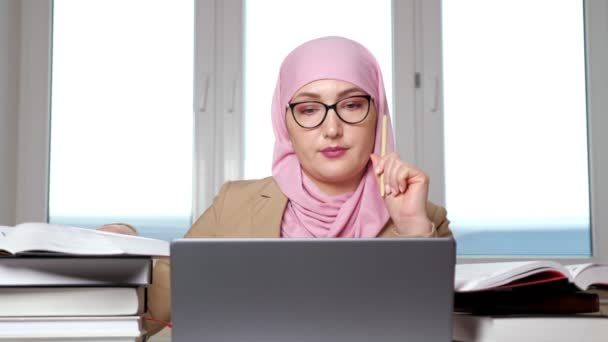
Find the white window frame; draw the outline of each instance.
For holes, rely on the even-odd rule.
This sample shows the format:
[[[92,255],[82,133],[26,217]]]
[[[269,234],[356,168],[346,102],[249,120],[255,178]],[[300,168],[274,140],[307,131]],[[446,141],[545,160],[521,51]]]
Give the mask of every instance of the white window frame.
[[[193,107],[195,118],[195,151],[193,216],[194,220],[211,204],[213,197],[225,180],[242,178],[243,172],[243,38],[243,0],[196,0],[195,96]],[[441,41],[441,0],[393,0],[394,92],[394,118],[397,148],[403,158],[426,170],[433,179],[429,198],[438,204],[445,205]],[[48,217],[48,175],[52,18],[52,1],[22,0],[21,7],[18,160],[16,207],[16,221],[46,221]],[[604,61],[608,60],[608,2],[585,1],[586,37],[589,48],[587,52],[588,113],[592,247],[592,256],[588,258],[546,257],[566,262],[608,261],[608,233],[602,227],[608,225],[608,215],[602,211],[601,203],[608,203],[608,180],[600,176],[608,173],[608,138],[602,133],[608,130],[608,118],[600,114],[608,111],[608,68]],[[543,258],[536,256],[506,256],[502,257],[459,257],[459,262]]]
[[[604,1],[585,1],[585,2],[586,61],[588,112],[588,140],[592,249],[591,257],[543,256],[484,256],[478,257],[458,256],[458,262],[482,262],[529,259],[552,259],[567,263],[608,262],[608,234],[605,228],[608,224],[608,218],[602,210],[601,203],[608,204],[608,181],[602,176],[608,173],[608,140],[603,133],[608,129],[608,119],[602,114],[608,112],[608,100],[605,95],[608,91],[608,67],[605,62],[608,58],[608,3]],[[441,57],[441,0],[415,0],[421,7],[421,15],[417,16],[423,20],[421,30],[416,33],[416,38],[422,41],[417,55],[422,56],[425,65],[421,68],[424,80],[433,79],[439,74],[440,90],[442,82]],[[430,135],[434,132],[443,132],[443,125],[429,117],[428,107],[435,85],[426,83],[421,86],[428,94],[418,101],[426,105],[425,109],[417,107],[416,117],[425,117],[419,130]],[[418,148],[424,156],[444,156],[443,141],[418,139]],[[445,173],[443,163],[433,162],[427,163],[423,162],[421,166],[431,173],[431,180],[434,176]],[[440,115],[442,118],[443,108],[439,100]]]
[[[14,0],[0,2],[0,49],[2,53],[0,57],[0,175],[0,225],[15,225],[17,182],[17,152],[18,144],[17,140],[19,97],[19,67],[20,47],[19,36],[14,33],[19,32],[21,22],[19,18],[20,6],[19,2]]]
[[[586,31],[586,40],[589,47],[586,55],[588,99],[588,143],[589,147],[591,219],[593,261],[608,262],[608,216],[605,209],[608,202],[608,179],[602,175],[608,174],[608,138],[605,133],[608,128],[608,118],[605,114],[608,110],[608,66],[606,62],[608,58],[608,1],[592,1],[586,0],[585,5]]]
[[[50,113],[52,19],[52,1],[21,0],[20,61],[19,69],[20,73],[19,98],[17,182],[16,207],[16,223],[31,221],[48,221],[48,196]]]
[[[241,179],[243,174],[243,98],[242,94],[243,74],[243,52],[242,45],[243,37],[242,2],[235,0],[204,0],[196,2],[195,65],[195,153],[193,210],[192,217],[194,221],[211,204],[215,195],[225,181]]]

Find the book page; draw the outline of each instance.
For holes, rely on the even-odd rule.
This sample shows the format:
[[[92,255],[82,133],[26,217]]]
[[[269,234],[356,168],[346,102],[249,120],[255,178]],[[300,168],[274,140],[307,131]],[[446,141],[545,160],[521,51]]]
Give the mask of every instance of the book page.
[[[556,262],[547,260],[541,261],[503,262],[487,263],[465,264],[457,264],[455,272],[455,290],[463,292],[481,290],[497,287],[531,275],[546,271],[552,270],[557,271],[569,277],[569,272],[560,264]]]
[[[78,316],[74,317],[7,317],[0,319],[0,332],[2,332],[2,337],[14,337],[13,341],[21,340],[34,341],[83,341],[89,339],[96,341],[123,341],[123,337],[134,336],[130,341],[136,341],[135,338],[141,336],[141,317],[137,316]]]
[[[5,226],[0,226],[0,238],[4,237],[12,228],[13,227]]]
[[[608,285],[608,264],[588,263],[582,264],[570,265],[566,266],[572,274],[574,279],[574,283],[582,290],[586,290],[592,285],[600,285],[604,286]]]
[[[10,230],[0,242],[0,248],[8,251],[13,254],[28,252],[52,252],[85,255],[124,255],[169,256],[169,245],[167,241],[96,231],[96,230],[41,223],[23,223]]]
[[[585,263],[587,264],[583,264],[567,265],[565,266],[569,271],[572,275],[574,279],[575,278],[583,271],[593,266],[593,264],[589,263]]]
[[[125,254],[134,255],[166,256],[168,257],[170,252],[169,248],[170,244],[168,241],[130,235],[119,234],[95,230],[94,233],[108,239],[116,246],[122,250]]]
[[[55,252],[75,254],[84,254],[103,255],[122,254],[122,250],[116,247],[110,242],[103,238],[80,229],[74,229],[67,227],[43,223],[24,223],[16,226],[5,238],[7,250],[14,254],[31,251],[40,251]]]
[[[12,227],[4,226],[0,226],[0,257],[4,255],[9,255],[12,254],[4,249],[6,248],[3,247],[5,243],[5,237]]]

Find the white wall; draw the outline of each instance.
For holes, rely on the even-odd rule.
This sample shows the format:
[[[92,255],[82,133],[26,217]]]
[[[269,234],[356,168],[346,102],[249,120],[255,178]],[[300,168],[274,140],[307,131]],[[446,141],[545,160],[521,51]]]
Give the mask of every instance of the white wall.
[[[16,201],[17,165],[17,139],[18,123],[19,83],[20,19],[20,11],[19,0],[2,0],[0,4],[0,225],[15,225]]]

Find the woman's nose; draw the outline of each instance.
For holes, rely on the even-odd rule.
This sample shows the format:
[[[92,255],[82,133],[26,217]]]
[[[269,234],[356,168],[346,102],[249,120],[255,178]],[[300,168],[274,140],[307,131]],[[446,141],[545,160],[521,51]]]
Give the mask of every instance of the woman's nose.
[[[337,114],[333,108],[328,111],[327,116],[325,120],[322,125],[323,135],[327,138],[336,138],[342,136],[343,130],[343,122],[339,119]]]

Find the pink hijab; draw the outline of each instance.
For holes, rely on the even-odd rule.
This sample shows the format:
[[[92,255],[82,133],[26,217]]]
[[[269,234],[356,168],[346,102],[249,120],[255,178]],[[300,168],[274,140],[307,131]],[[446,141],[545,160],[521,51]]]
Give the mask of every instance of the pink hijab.
[[[299,161],[291,144],[285,122],[286,106],[298,89],[313,81],[323,79],[335,79],[349,82],[359,87],[372,96],[378,114],[374,152],[380,154],[381,144],[382,114],[389,115],[380,67],[370,51],[357,42],[341,37],[324,37],[304,43],[291,52],[285,59],[281,67],[272,103],[272,119],[275,139],[272,174],[279,187],[288,199],[281,226],[281,237],[299,238],[310,237],[374,237],[378,235],[388,220],[389,215],[379,191],[379,186],[370,161],[359,185],[354,192],[335,196],[329,196],[321,192],[312,181],[303,175]],[[387,136],[387,153],[394,150],[393,136],[389,120]]]

